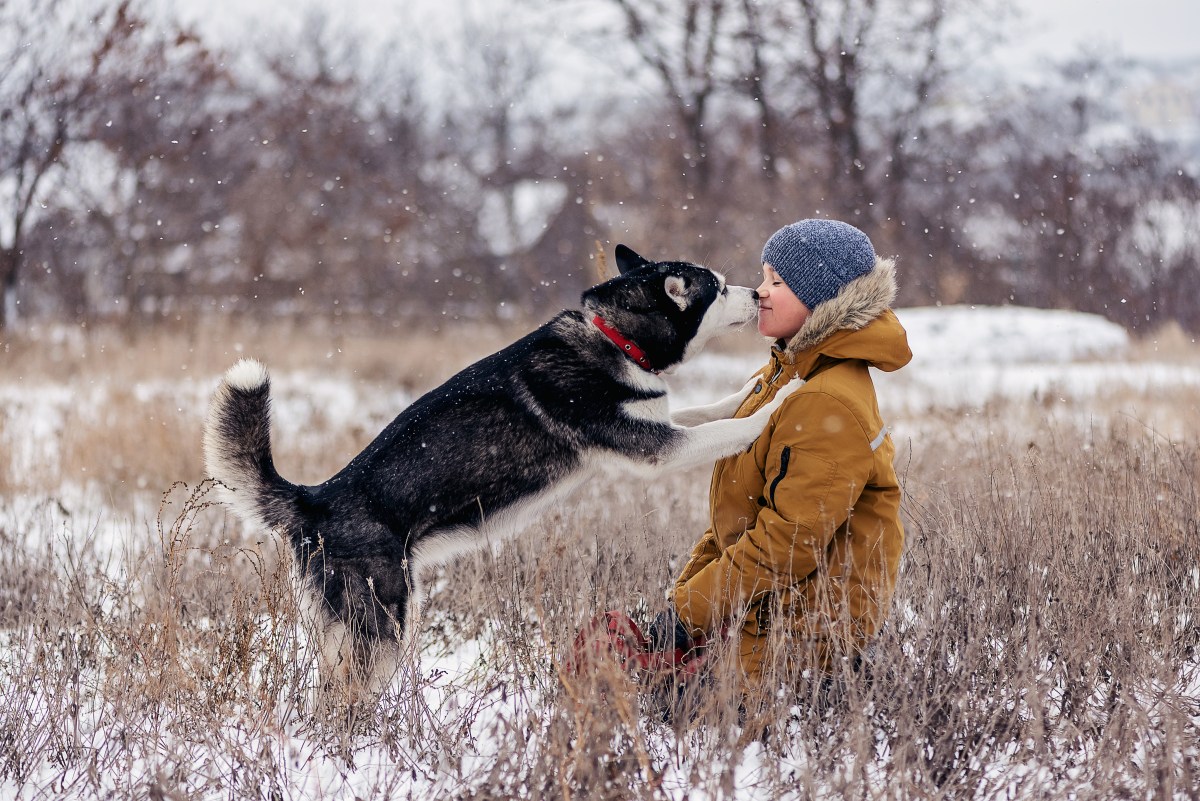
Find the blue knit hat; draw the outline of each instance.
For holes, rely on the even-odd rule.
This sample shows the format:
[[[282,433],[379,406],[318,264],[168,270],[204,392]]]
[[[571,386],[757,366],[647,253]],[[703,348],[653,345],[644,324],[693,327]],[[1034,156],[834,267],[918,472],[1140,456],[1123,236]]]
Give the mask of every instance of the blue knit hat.
[[[769,264],[810,311],[838,294],[845,285],[871,271],[875,263],[875,253],[869,238],[856,227],[840,221],[824,219],[805,219],[782,228],[768,240],[762,251],[762,263]]]

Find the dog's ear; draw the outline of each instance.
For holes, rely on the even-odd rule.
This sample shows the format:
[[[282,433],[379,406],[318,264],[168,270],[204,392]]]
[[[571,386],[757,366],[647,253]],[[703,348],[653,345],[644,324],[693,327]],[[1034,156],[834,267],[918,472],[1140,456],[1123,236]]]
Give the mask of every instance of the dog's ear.
[[[689,301],[687,295],[689,284],[686,278],[675,275],[670,275],[666,277],[664,286],[667,296],[682,310],[687,308]]]
[[[615,249],[615,259],[619,271],[622,275],[637,268],[651,263],[628,247],[622,244],[618,244]]]

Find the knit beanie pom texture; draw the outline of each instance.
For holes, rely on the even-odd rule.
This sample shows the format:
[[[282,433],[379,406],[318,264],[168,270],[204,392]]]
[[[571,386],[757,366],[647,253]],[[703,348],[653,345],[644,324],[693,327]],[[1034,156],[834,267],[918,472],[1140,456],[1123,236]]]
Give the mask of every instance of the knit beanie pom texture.
[[[875,252],[867,235],[855,227],[841,221],[822,219],[806,219],[781,228],[767,242],[762,251],[762,263],[769,264],[810,311],[836,296],[846,284],[870,272],[875,264]]]

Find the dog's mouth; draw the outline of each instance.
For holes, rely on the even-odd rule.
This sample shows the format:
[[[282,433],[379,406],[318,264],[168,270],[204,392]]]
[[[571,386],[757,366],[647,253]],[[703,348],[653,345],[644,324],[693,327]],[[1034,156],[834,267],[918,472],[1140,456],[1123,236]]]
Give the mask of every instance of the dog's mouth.
[[[750,298],[741,297],[737,299],[742,302],[735,304],[730,304],[725,307],[724,315],[727,321],[723,330],[727,330],[731,328],[742,328],[751,322],[757,320],[759,313],[759,306],[755,297],[752,293]],[[753,293],[753,289],[747,292]]]
[[[744,326],[758,319],[759,315],[759,307],[755,304],[742,319],[737,320],[734,324],[739,327]]]

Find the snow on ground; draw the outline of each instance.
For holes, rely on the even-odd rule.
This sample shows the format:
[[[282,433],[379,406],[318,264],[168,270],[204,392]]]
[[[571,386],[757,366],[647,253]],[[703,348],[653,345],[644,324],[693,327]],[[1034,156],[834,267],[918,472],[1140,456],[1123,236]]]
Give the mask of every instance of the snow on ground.
[[[1122,328],[1095,315],[1025,308],[948,306],[897,310],[907,330],[914,357],[910,365],[893,374],[875,373],[882,410],[900,439],[919,434],[923,420],[936,412],[968,415],[995,398],[1028,403],[1036,419],[1050,419],[1046,406],[1073,410],[1075,422],[1087,423],[1092,400],[1108,396],[1145,397],[1164,390],[1183,388],[1200,390],[1200,367],[1128,360],[1129,337]],[[60,445],[74,421],[102,425],[108,401],[128,391],[138,403],[160,403],[198,421],[203,417],[219,376],[148,379],[127,387],[95,383],[83,387],[0,377],[0,454],[6,455],[10,475],[56,475]],[[408,392],[318,371],[273,372],[273,412],[275,429],[286,434],[289,447],[305,451],[323,448],[332,427],[353,424],[365,431],[379,430],[414,398]],[[766,343],[758,354],[704,353],[669,377],[675,408],[709,402],[737,390],[767,359]],[[58,509],[103,508],[101,494],[82,483],[70,482],[57,487]],[[3,514],[10,521],[57,514],[42,495],[8,497]],[[118,551],[131,526],[106,518],[96,519],[91,534]],[[47,330],[50,341],[59,335]]]
[[[1122,328],[1093,315],[1028,309],[952,307],[901,309],[896,313],[908,331],[914,358],[909,366],[893,375],[876,374],[885,415],[895,416],[899,428],[920,426],[920,419],[932,412],[969,412],[994,399],[1028,400],[1033,408],[1050,400],[1084,401],[1106,395],[1200,387],[1200,368],[1129,360],[1129,338]],[[353,422],[366,429],[379,428],[413,399],[406,391],[306,371],[273,374],[275,424],[297,446],[320,448],[329,428],[313,425],[315,420]],[[69,418],[82,406],[101,411],[107,398],[129,388],[103,386],[75,387],[0,377],[0,450],[15,472],[53,464],[59,459],[57,446]],[[766,359],[766,345],[758,355],[703,354],[670,378],[676,406],[707,402],[736,390]],[[63,508],[105,509],[103,496],[82,486],[57,488],[55,499],[9,495],[0,511],[0,523],[37,519],[46,524],[27,527],[69,536]],[[483,643],[477,639],[448,654],[425,654],[424,666],[442,677],[424,692],[429,707],[441,718],[456,719],[456,693],[471,684]],[[380,764],[365,764],[375,758],[364,753],[357,773],[347,774],[316,758],[296,761],[295,786],[326,795],[352,794],[389,768],[383,755]],[[132,387],[132,395],[141,403],[167,398],[185,415],[202,418],[219,376],[143,382]],[[491,750],[489,738],[499,737],[498,721],[516,714],[515,701],[504,701],[474,721],[469,734],[479,745],[472,765],[435,768],[433,775],[413,781],[416,788],[454,787],[457,776],[481,770]],[[122,545],[146,533],[128,519],[104,513],[84,530],[108,546],[97,549],[112,554],[113,570],[120,570]],[[763,767],[752,757],[738,767],[738,780],[749,783]],[[680,775],[663,783],[670,796],[687,797],[687,777]],[[274,746],[282,753],[294,753],[299,740],[283,730]]]
[[[994,399],[1067,402],[1132,392],[1143,394],[1174,388],[1200,388],[1200,367],[1127,360],[1129,337],[1122,328],[1095,315],[1029,308],[948,306],[897,310],[907,330],[914,357],[911,364],[894,374],[876,373],[882,411],[902,428],[930,412],[975,410]],[[290,447],[321,448],[329,426],[313,425],[318,421],[351,421],[365,430],[380,429],[414,398],[408,393],[308,370],[272,374],[274,425],[287,434]],[[53,468],[59,459],[58,444],[71,416],[102,415],[108,399],[127,388],[101,385],[79,387],[50,382],[11,381],[0,376],[0,412],[6,423],[0,431],[0,446],[14,475]],[[675,407],[706,403],[734,391],[767,360],[766,344],[758,355],[703,354],[668,377]],[[219,377],[145,380],[130,388],[139,402],[168,401],[183,416],[202,417]]]
[[[1119,354],[1130,344],[1128,335],[1122,327],[1095,315],[1069,311],[1008,307],[940,306],[897,310],[897,315],[906,329],[916,366],[945,365],[1044,363],[1060,363],[1089,358],[1111,357]]]
[[[1172,364],[1129,361],[1125,356],[1131,343],[1125,329],[1098,316],[1076,312],[1009,307],[947,306],[896,310],[907,332],[914,359],[905,369],[889,374],[874,372],[884,414],[910,420],[927,412],[977,409],[992,400],[1077,401],[1131,391],[1143,393],[1175,387],[1200,388],[1200,368],[1187,368]],[[761,358],[706,353],[681,368],[671,381],[677,407],[707,401],[736,389],[767,360],[765,345]]]

